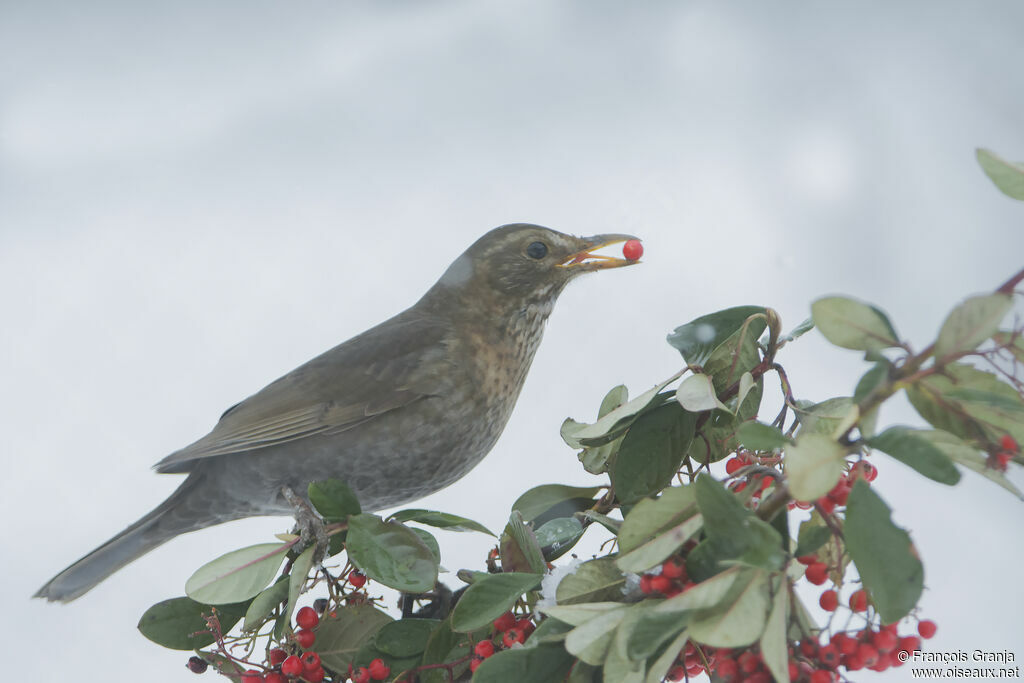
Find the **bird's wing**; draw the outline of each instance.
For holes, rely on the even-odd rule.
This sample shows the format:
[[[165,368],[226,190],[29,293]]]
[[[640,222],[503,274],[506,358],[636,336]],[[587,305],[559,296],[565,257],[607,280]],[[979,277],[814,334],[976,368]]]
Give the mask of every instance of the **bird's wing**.
[[[192,462],[199,459],[259,449],[319,434],[342,432],[384,413],[399,409],[425,397],[442,394],[451,369],[447,365],[446,339],[449,327],[436,319],[419,317],[407,311],[309,361],[228,410],[208,435],[161,460],[155,467],[160,472],[182,472],[190,470]]]

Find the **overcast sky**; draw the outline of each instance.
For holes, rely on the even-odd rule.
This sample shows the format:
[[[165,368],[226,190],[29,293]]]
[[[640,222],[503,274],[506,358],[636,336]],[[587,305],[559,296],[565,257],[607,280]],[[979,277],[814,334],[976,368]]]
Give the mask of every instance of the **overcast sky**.
[[[681,359],[663,340],[676,325],[726,306],[756,303],[775,307],[789,328],[808,316],[810,301],[829,292],[857,296],[887,308],[900,334],[920,349],[932,339],[946,311],[965,295],[992,289],[1024,265],[1024,206],[999,194],[975,165],[975,146],[1024,159],[1024,6],[1019,2],[646,2],[191,2],[7,2],[0,5],[0,362],[4,477],[0,482],[6,618],[0,628],[9,655],[30,660],[34,681],[188,681],[184,656],[151,644],[135,631],[138,616],[155,601],[178,595],[190,571],[224,551],[263,541],[289,525],[285,519],[250,520],[181,537],[147,556],[69,607],[27,600],[43,581],[153,507],[180,481],[148,470],[159,458],[205,434],[224,409],[303,361],[413,303],[471,241],[493,226],[524,220],[579,234],[631,232],[646,240],[643,266],[586,277],[564,292],[505,435],[480,468],[422,504],[501,527],[517,494],[541,482],[594,483],[557,435],[564,416],[590,419],[606,389],[624,382],[637,394],[679,369]],[[913,533],[927,570],[923,614],[940,622],[934,650],[1010,649],[1023,658],[1020,524],[1024,504],[970,472],[956,489],[923,480],[878,454],[878,489]],[[782,355],[798,398],[818,400],[850,392],[864,367],[859,355],[830,347],[814,332]],[[487,537],[438,533],[447,568],[480,567],[488,547]],[[915,421],[904,406],[883,411],[883,424]]]

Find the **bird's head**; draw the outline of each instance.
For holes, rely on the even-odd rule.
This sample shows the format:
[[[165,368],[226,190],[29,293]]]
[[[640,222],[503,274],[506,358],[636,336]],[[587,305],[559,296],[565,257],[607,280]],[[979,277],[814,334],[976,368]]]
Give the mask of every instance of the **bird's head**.
[[[454,291],[484,300],[497,296],[513,305],[540,300],[554,300],[570,280],[583,273],[632,265],[640,261],[599,252],[605,248],[638,238],[624,234],[605,234],[588,237],[576,237],[533,224],[510,224],[493,229],[481,237],[452,263],[435,287],[451,295]]]

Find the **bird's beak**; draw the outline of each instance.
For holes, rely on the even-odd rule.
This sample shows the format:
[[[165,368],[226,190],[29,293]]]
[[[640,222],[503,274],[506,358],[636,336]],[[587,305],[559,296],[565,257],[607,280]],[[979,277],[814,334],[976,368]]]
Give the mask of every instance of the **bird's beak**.
[[[611,255],[595,253],[605,248],[632,240],[639,240],[639,238],[625,234],[604,234],[579,239],[583,246],[581,250],[567,257],[558,267],[571,269],[576,272],[584,272],[632,265],[640,261],[625,259],[621,255]]]

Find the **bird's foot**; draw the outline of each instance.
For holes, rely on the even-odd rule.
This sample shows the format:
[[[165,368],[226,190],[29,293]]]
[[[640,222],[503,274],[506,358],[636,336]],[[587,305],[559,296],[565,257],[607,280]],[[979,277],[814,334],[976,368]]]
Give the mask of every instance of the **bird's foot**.
[[[284,486],[281,490],[284,497],[293,509],[296,526],[293,533],[299,534],[305,548],[314,544],[314,562],[319,563],[326,555],[329,545],[329,538],[322,518],[317,514],[306,500],[297,494],[289,486]]]
[[[412,594],[402,593],[399,597],[399,605],[402,610],[403,618],[418,618],[443,619],[447,617],[453,605],[453,594],[450,588],[438,580],[433,591],[421,594]],[[430,601],[416,610],[416,603],[425,600]]]

